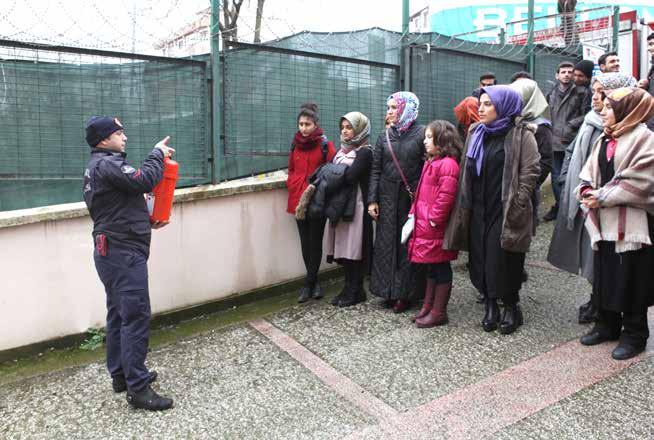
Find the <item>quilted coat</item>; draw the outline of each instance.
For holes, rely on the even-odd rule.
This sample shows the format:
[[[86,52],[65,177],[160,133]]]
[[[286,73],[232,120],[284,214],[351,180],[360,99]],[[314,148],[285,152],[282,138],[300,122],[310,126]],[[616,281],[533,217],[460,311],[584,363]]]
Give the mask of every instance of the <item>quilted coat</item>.
[[[459,170],[459,166],[453,158],[447,157],[425,161],[423,168],[414,203],[409,213],[414,215],[415,227],[408,245],[408,252],[411,263],[439,263],[454,260],[458,255],[457,251],[444,250],[442,246],[444,234],[456,196]]]
[[[373,150],[373,159],[369,182],[368,203],[379,203],[380,216],[376,224],[375,240],[372,261],[370,290],[373,295],[387,299],[403,299],[413,295],[414,290],[420,290],[416,284],[416,277],[407,255],[407,247],[400,243],[401,230],[411,208],[411,199],[406,190],[386,144],[385,136],[383,132],[379,137]],[[415,123],[407,130],[401,133],[393,127],[389,132],[391,144],[395,154],[412,190],[416,190],[424,160],[425,151],[423,143],[425,127]]]

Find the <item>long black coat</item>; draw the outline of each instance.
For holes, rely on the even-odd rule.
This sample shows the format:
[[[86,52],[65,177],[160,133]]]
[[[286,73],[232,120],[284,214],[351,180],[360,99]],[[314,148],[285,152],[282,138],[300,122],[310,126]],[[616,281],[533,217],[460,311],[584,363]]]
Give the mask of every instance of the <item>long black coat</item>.
[[[370,289],[372,294],[387,299],[408,298],[414,289],[414,275],[411,264],[408,259],[406,246],[400,243],[402,227],[406,221],[411,207],[411,199],[404,187],[403,182],[386,144],[386,136],[383,132],[379,137],[374,148],[368,196],[368,203],[378,203],[380,215],[377,222],[372,261]],[[414,123],[407,131],[401,133],[395,128],[390,128],[389,137],[395,154],[412,190],[416,190],[424,162],[425,152],[423,143],[425,127]]]

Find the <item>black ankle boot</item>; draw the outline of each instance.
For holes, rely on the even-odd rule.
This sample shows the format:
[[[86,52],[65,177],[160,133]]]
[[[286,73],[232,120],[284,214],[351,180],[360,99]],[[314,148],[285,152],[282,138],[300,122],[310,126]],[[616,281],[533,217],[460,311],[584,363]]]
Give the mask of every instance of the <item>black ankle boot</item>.
[[[317,280],[312,291],[312,298],[315,299],[321,299],[324,295],[321,287]]]
[[[112,376],[112,386],[115,393],[121,393],[127,390],[127,385],[125,377],[121,374],[122,375]],[[148,385],[156,381],[158,376],[157,372],[152,369],[149,373],[149,380]]]
[[[307,286],[303,286],[300,290],[298,299],[298,303],[303,303],[311,299],[312,295],[312,290],[311,288]]]
[[[523,324],[523,316],[519,304],[507,304],[504,308],[504,312],[502,318],[499,328],[500,333],[505,335],[510,334],[516,331],[518,327]]]
[[[496,330],[500,321],[500,311],[496,299],[492,298],[485,298],[485,313],[484,317],[482,321],[482,326],[485,332],[488,332]]]
[[[137,392],[128,391],[126,401],[135,408],[145,409],[151,411],[162,411],[173,407],[173,401],[172,399],[160,396],[148,385],[141,391]]]
[[[348,295],[349,290],[351,289],[352,281],[352,271],[349,263],[347,261],[343,264],[343,268],[345,277],[344,282],[344,286],[340,293],[333,298],[330,302],[333,306],[339,306],[340,302],[341,301],[346,299]]]
[[[595,322],[598,318],[599,312],[591,300],[584,304],[579,307],[578,320],[579,324],[585,324]]]

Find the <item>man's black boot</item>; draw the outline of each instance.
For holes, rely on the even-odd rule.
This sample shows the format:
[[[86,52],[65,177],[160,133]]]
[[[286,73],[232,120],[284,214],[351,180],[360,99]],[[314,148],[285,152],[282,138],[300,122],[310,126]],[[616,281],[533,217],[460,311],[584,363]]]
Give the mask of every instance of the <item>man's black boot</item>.
[[[112,377],[112,386],[115,393],[121,393],[127,391],[127,384],[124,375],[119,375]],[[149,372],[150,378],[148,383],[151,384],[157,380],[158,375],[156,371],[153,370]]]
[[[558,213],[558,208],[557,206],[553,206],[543,217],[543,221],[546,222],[556,220]]]
[[[148,385],[140,392],[134,392],[128,391],[126,401],[135,408],[144,409],[151,411],[161,411],[169,409],[173,407],[173,401],[172,399],[160,396]]]

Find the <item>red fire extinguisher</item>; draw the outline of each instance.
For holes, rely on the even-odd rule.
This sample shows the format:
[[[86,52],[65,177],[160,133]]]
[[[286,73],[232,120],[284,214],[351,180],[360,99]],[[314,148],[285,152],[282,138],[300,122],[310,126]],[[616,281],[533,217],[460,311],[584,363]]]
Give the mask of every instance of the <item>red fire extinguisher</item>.
[[[178,162],[167,158],[164,161],[164,171],[162,180],[156,185],[152,192],[147,196],[147,203],[150,214],[150,223],[161,222],[167,222],[170,218],[174,196],[174,192],[178,175]]]

